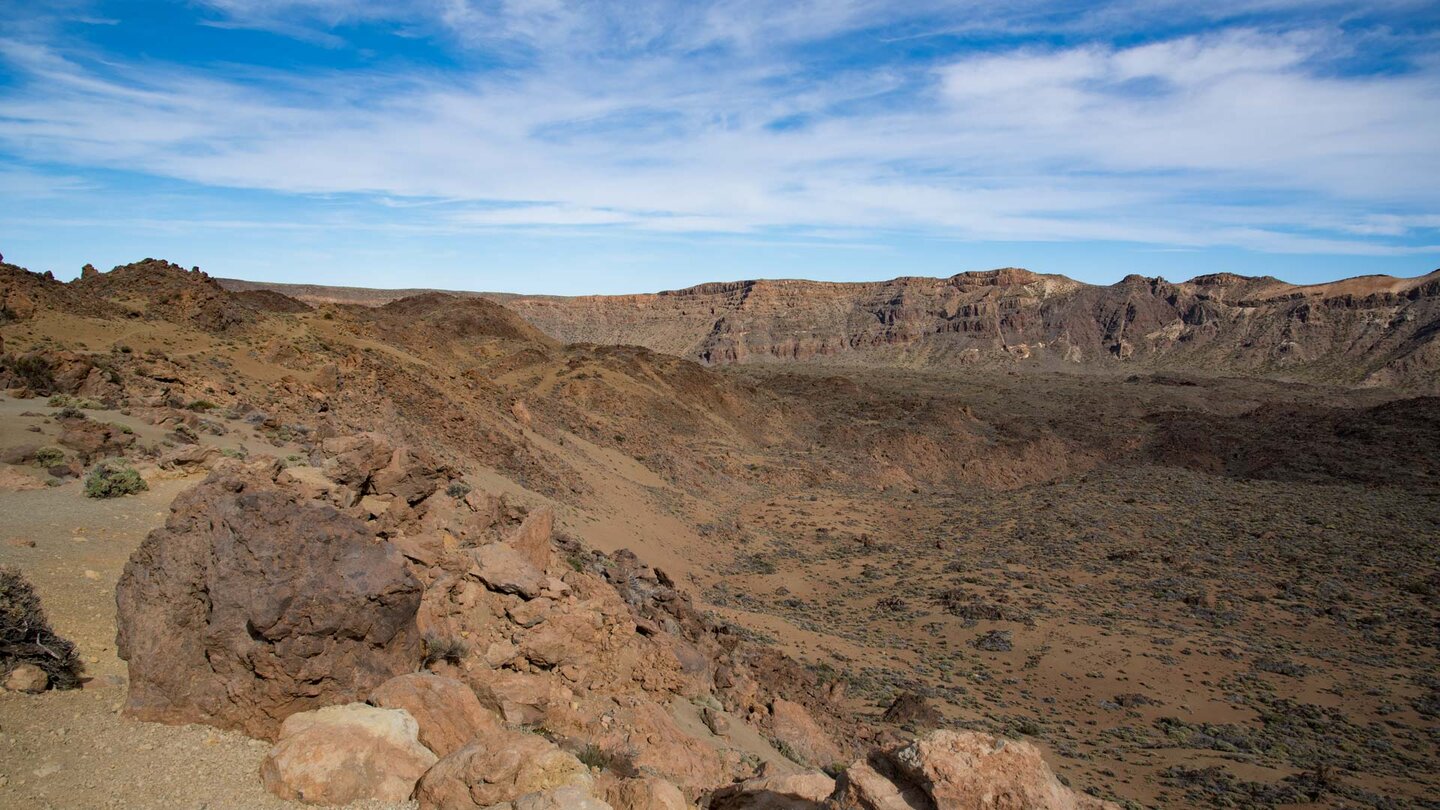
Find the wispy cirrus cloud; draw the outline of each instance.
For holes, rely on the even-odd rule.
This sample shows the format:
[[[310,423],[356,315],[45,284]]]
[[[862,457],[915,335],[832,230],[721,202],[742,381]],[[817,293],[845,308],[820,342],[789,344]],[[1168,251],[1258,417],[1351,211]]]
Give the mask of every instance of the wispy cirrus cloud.
[[[0,89],[0,146],[16,158],[36,164],[135,171],[212,187],[430,203],[434,223],[449,228],[616,228],[659,233],[914,233],[946,238],[1013,241],[1113,240],[1168,246],[1383,256],[1434,253],[1440,167],[1440,62],[1415,43],[1437,41],[1420,5],[1227,1],[1197,9],[1181,4],[1026,2],[1012,5],[939,3],[805,2],[770,10],[741,2],[596,4],[427,0],[382,5],[342,0],[207,0],[197,22],[266,31],[342,48],[366,26],[383,26],[385,36],[423,38],[462,56],[443,66],[409,62],[357,68],[161,61],[118,52],[96,57],[53,33],[0,40],[0,56],[13,80]],[[1341,19],[1384,13],[1417,23],[1400,32],[1378,20],[1351,31],[1322,23],[1320,14]],[[1363,52],[1366,37],[1387,37],[1383,63]],[[903,43],[918,39],[947,41],[916,53]]]

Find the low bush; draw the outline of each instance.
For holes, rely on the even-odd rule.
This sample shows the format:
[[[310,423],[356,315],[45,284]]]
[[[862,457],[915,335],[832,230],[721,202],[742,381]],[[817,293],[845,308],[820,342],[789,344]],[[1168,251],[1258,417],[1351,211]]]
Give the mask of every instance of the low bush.
[[[34,460],[37,465],[47,468],[62,463],[65,458],[65,453],[61,448],[50,446],[40,448],[35,453]]]
[[[54,384],[53,370],[49,361],[43,356],[36,354],[27,354],[15,358],[10,364],[10,370],[24,382],[26,386],[38,393],[47,393],[53,390]]]
[[[121,462],[113,461],[103,461],[92,469],[84,483],[84,495],[93,498],[110,498],[133,494],[148,490],[148,486],[136,470]]]

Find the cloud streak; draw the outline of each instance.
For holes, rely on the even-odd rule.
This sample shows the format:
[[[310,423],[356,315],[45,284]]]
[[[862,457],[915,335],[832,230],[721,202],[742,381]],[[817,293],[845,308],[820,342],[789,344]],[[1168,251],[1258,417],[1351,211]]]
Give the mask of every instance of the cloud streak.
[[[434,202],[433,223],[444,228],[590,228],[742,235],[909,233],[953,239],[1021,241],[1112,240],[1185,248],[1225,246],[1261,251],[1371,255],[1424,254],[1435,251],[1440,173],[1440,62],[1421,51],[1383,70],[1345,70],[1338,64],[1356,49],[1355,37],[1314,22],[1315,5],[1236,1],[1212,5],[1201,30],[1149,36],[1131,45],[1094,33],[1155,15],[1151,6],[1025,3],[1002,18],[988,5],[914,4],[898,19],[889,3],[809,1],[762,13],[751,3],[589,5],[534,0],[491,3],[439,0],[391,5],[337,0],[208,0],[208,23],[270,31],[339,48],[355,26],[382,25],[396,36],[441,38],[472,58],[472,67],[272,71],[225,65],[177,65],[115,55],[93,60],[56,37],[37,34],[0,41],[0,58],[15,80],[0,90],[0,146],[32,164],[134,171],[213,187],[258,189],[298,195],[372,194],[376,205]],[[992,38],[1039,30],[1056,33],[1044,41],[1003,39],[908,57],[892,43],[981,32]],[[1415,5],[1380,4],[1400,14]]]

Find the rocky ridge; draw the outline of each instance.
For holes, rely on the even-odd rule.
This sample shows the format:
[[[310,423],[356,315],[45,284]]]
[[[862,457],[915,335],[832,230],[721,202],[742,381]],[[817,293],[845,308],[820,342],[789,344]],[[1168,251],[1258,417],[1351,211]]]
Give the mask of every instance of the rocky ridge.
[[[1132,275],[1111,286],[1090,286],[1064,277],[1009,268],[937,278],[902,277],[882,282],[837,283],[796,280],[764,280],[709,284],[653,294],[578,297],[491,295],[548,334],[565,342],[637,345],[710,364],[805,361],[852,365],[927,367],[1018,365],[1046,368],[1136,366],[1258,374],[1359,385],[1402,386],[1433,391],[1440,352],[1440,271],[1416,278],[1367,276],[1308,286],[1219,272],[1178,283]],[[305,300],[342,300],[376,304],[402,293],[302,286],[293,291]],[[229,288],[288,290],[287,286],[223,280]]]

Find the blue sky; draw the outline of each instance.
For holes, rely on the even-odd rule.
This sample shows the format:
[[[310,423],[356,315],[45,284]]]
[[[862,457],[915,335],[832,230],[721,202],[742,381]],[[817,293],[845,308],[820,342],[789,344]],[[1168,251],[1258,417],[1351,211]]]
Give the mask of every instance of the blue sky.
[[[7,260],[68,279],[87,261],[103,268],[153,255],[226,276],[284,281],[562,293],[640,292],[736,278],[789,277],[853,280],[1017,266],[1108,284],[1131,272],[1179,279],[1222,270],[1310,283],[1369,272],[1414,276],[1440,267],[1440,7],[1431,0],[1327,0],[880,2],[861,0],[560,2],[556,0],[28,0],[0,0],[0,248]]]

